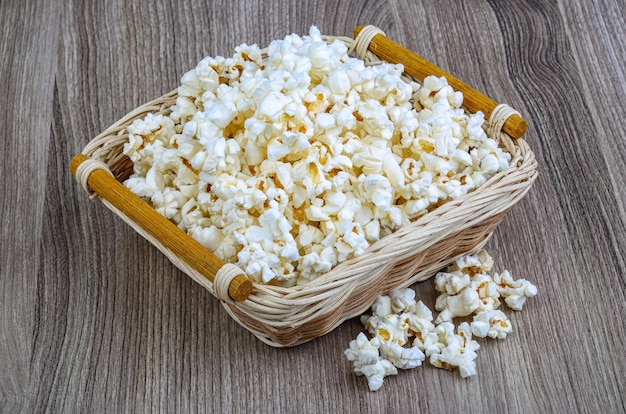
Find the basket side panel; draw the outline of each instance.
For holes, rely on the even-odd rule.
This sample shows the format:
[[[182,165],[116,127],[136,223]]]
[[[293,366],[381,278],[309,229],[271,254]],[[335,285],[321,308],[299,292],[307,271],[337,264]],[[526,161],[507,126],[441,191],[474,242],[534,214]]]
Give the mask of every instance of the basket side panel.
[[[417,252],[412,256],[387,267],[363,284],[352,290],[349,295],[341,299],[340,305],[329,309],[329,311],[301,324],[296,323],[291,326],[275,325],[242,311],[237,304],[225,304],[231,316],[265,342],[275,346],[296,346],[328,333],[344,321],[361,314],[367,310],[378,296],[399,287],[425,280],[431,277],[439,270],[447,265],[456,257],[480,249],[505,216],[506,210],[490,219],[445,238],[428,248]]]

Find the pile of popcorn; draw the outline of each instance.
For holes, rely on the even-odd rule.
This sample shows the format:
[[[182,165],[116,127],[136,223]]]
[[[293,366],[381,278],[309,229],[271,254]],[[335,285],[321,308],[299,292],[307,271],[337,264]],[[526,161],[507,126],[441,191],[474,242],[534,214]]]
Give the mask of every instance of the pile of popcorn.
[[[128,127],[129,138],[123,149],[134,163],[134,172],[124,185],[225,261],[237,264],[256,282],[288,286],[307,283],[343,261],[362,254],[369,245],[446,202],[472,191],[498,172],[508,168],[511,156],[483,131],[484,114],[466,114],[461,107],[463,95],[453,90],[444,78],[428,77],[420,84],[403,80],[403,65],[385,64],[366,66],[362,60],[350,57],[346,46],[342,41],[326,42],[314,26],[308,36],[291,35],[271,43],[266,51],[244,44],[236,48],[233,57],[207,57],[182,77],[176,101],[169,115],[149,114]]]
[[[513,279],[507,270],[492,275],[487,274],[493,266],[493,260],[484,249],[474,255],[467,255],[456,260],[449,268],[435,276],[435,289],[442,294],[436,300],[435,309],[441,312],[434,321],[432,311],[420,301],[416,302],[414,289],[392,290],[389,295],[379,296],[371,308],[373,315],[363,315],[361,320],[372,339],[362,332],[352,341],[345,353],[349,361],[353,362],[355,374],[366,376],[370,390],[375,391],[381,387],[385,376],[398,374],[398,369],[408,369],[420,366],[427,356],[431,365],[451,371],[458,368],[462,378],[476,375],[476,352],[480,346],[472,337],[505,339],[512,330],[511,322],[499,308],[501,297],[512,310],[521,310],[527,298],[537,295],[537,288],[530,282],[524,279]],[[452,318],[473,316],[472,322],[464,321],[455,327]]]

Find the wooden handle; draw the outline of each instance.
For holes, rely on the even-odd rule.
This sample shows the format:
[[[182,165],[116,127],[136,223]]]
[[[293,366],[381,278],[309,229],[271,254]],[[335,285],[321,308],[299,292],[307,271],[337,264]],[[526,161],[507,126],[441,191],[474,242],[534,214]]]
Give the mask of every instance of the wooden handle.
[[[95,169],[88,178],[88,184],[90,188],[103,198],[110,202],[132,220],[141,226],[144,230],[157,239],[166,247],[204,276],[213,282],[218,271],[225,263],[209,250],[184,232],[173,223],[156,211],[105,171],[101,169]],[[231,281],[228,291],[231,298],[238,301],[246,299],[252,291],[253,285],[243,272]],[[74,176],[79,165],[89,159],[84,154],[78,154],[71,160],[70,170]]]
[[[406,72],[421,82],[426,77],[432,75],[439,77],[444,76],[452,88],[463,93],[464,97],[463,107],[472,112],[482,111],[488,120],[498,103],[483,94],[427,60],[400,45],[383,35],[377,34],[372,40],[368,47],[370,51],[382,59],[392,63],[402,63]],[[504,124],[502,130],[514,138],[521,138],[527,130],[527,122],[520,116],[514,113]],[[364,26],[357,26],[354,31],[355,39]]]

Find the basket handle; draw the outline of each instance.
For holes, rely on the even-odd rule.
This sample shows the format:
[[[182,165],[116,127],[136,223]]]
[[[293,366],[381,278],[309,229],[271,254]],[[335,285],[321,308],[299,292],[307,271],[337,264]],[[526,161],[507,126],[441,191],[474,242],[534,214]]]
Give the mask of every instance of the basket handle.
[[[432,75],[439,77],[444,76],[452,88],[464,94],[463,107],[472,112],[482,111],[489,120],[491,115],[499,104],[493,100],[422,57],[396,43],[385,36],[381,31],[377,31],[378,34],[374,35],[369,43],[368,48],[374,54],[382,59],[392,63],[402,63],[406,73],[421,81],[426,77]],[[502,127],[502,131],[514,138],[521,138],[527,130],[527,123],[519,114],[513,114],[507,119]],[[354,31],[355,40],[363,29],[370,26],[357,26]]]
[[[212,252],[184,232],[173,223],[160,214],[119,182],[107,171],[102,168],[94,168],[87,178],[87,184],[91,190],[114,205],[149,234],[157,239],[167,248],[212,282],[215,282],[217,273],[227,264]],[[241,272],[232,278],[228,287],[228,296],[237,301],[245,300],[252,291],[253,283]],[[90,159],[85,154],[78,154],[71,160],[70,171],[76,176],[79,165]]]

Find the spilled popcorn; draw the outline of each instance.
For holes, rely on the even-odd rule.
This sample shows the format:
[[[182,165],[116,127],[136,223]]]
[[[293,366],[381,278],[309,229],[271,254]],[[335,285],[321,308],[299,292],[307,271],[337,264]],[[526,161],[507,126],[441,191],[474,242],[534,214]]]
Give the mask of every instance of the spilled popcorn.
[[[176,101],[169,115],[149,114],[128,127],[129,136],[123,152],[134,162],[134,172],[124,185],[225,261],[238,265],[256,282],[288,286],[307,283],[344,261],[361,254],[373,243],[446,202],[472,191],[498,172],[508,168],[511,156],[483,131],[484,114],[466,114],[461,107],[463,95],[452,89],[444,78],[428,77],[420,84],[403,80],[403,65],[385,64],[368,66],[360,59],[349,57],[346,45],[338,40],[327,44],[316,27],[311,28],[308,36],[291,35],[271,43],[266,51],[245,43],[236,48],[233,57],[206,57],[182,77]],[[449,318],[464,309],[473,298],[451,299]],[[520,304],[520,287],[511,285],[511,302]]]
[[[521,310],[527,298],[537,295],[537,288],[530,282],[524,279],[513,280],[509,271],[489,275],[494,261],[484,249],[476,254],[460,257],[449,267],[435,276],[435,288],[440,294],[434,307],[440,312],[434,322],[431,310],[420,301],[415,301],[415,291],[411,289],[393,290],[387,295],[379,296],[371,307],[372,315],[362,315],[361,320],[371,340],[362,331],[345,352],[347,359],[353,363],[356,375],[366,375],[370,390],[375,391],[381,388],[385,376],[398,374],[398,369],[408,369],[420,366],[427,357],[431,365],[451,371],[458,368],[462,379],[476,374],[477,350],[481,347],[474,337],[504,339],[512,330],[511,322],[503,311],[499,310],[500,298],[513,310]],[[452,318],[473,316],[472,322],[464,321],[455,327]]]

